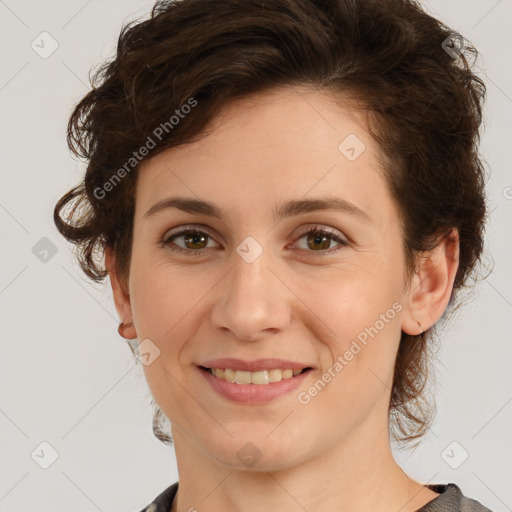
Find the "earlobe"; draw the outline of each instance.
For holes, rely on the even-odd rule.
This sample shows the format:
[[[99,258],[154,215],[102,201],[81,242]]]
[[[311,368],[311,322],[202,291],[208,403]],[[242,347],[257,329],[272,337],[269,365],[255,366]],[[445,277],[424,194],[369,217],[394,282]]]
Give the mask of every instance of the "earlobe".
[[[123,285],[115,269],[115,256],[110,248],[105,248],[105,265],[108,272],[109,278],[111,284],[116,310],[121,320],[118,331],[121,336],[126,339],[133,339],[137,337],[133,321],[130,299],[130,295],[125,290]]]
[[[417,335],[431,327],[440,319],[449,303],[452,294],[453,286],[459,263],[459,239],[458,232],[454,227],[451,232],[445,236],[434,250],[421,258],[418,269],[412,280],[402,321],[402,331],[408,334]]]

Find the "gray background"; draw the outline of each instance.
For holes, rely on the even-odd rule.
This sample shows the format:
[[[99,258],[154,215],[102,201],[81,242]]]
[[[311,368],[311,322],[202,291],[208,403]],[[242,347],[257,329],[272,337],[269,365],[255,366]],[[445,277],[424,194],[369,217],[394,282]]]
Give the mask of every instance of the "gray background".
[[[85,165],[73,159],[65,144],[65,126],[74,103],[88,90],[88,71],[113,53],[122,23],[150,13],[151,0],[66,1],[0,0],[0,37],[2,52],[0,83],[1,168],[0,209],[1,232],[0,301],[2,331],[0,405],[0,511],[138,511],[178,478],[173,450],[157,441],[151,433],[150,395],[140,367],[135,366],[125,341],[117,335],[117,318],[108,282],[93,285],[82,275],[68,246],[53,226],[52,209],[58,198],[78,181]],[[477,65],[489,88],[481,150],[492,172],[488,187],[491,216],[486,237],[488,257],[494,257],[494,272],[477,286],[471,302],[461,310],[444,334],[436,387],[438,411],[431,433],[415,451],[395,453],[406,472],[423,483],[457,482],[463,492],[496,511],[512,510],[512,406],[510,326],[512,305],[510,223],[512,208],[511,144],[512,84],[510,53],[512,46],[512,2],[508,0],[429,0],[424,7],[471,41],[481,53]],[[44,60],[30,45],[45,30],[59,43],[56,51]],[[52,449],[58,457],[46,470],[40,466],[52,463]],[[51,49],[50,39],[45,39],[45,50]]]

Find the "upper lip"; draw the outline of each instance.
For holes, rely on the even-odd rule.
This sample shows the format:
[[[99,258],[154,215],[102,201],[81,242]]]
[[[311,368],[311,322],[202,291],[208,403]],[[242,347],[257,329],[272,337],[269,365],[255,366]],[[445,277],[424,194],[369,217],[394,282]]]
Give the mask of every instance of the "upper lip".
[[[312,366],[307,364],[294,361],[272,358],[267,358],[249,361],[233,358],[221,358],[202,362],[199,366],[210,368],[216,368],[229,369],[254,372],[258,371],[274,369],[284,369],[301,370]]]

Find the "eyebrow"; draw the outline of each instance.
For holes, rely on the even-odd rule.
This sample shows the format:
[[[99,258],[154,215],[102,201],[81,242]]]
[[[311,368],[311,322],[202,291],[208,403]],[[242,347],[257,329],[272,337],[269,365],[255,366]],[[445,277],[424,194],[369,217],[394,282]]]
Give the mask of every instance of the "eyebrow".
[[[292,200],[278,205],[273,209],[273,217],[274,221],[278,221],[290,217],[311,212],[329,210],[341,212],[355,216],[367,222],[371,222],[371,219],[367,213],[360,209],[352,203],[344,199],[335,197],[324,197],[320,198]],[[152,216],[161,211],[173,208],[181,210],[188,213],[209,216],[220,219],[225,215],[224,210],[213,203],[206,201],[193,198],[181,197],[172,197],[161,200],[154,205],[144,214],[144,219]]]

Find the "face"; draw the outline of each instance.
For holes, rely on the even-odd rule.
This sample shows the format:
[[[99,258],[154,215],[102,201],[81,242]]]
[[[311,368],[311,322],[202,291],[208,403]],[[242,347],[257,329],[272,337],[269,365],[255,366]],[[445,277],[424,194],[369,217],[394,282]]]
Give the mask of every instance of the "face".
[[[365,130],[359,116],[324,94],[286,89],[255,95],[228,105],[216,119],[216,129],[200,141],[166,151],[145,162],[139,170],[129,283],[129,305],[139,341],[150,340],[152,362],[143,368],[154,399],[172,423],[173,432],[216,463],[229,467],[244,468],[246,451],[259,456],[258,470],[285,468],[309,460],[348,442],[362,444],[377,432],[387,432],[387,409],[404,313],[404,259],[398,213],[384,182],[378,148]],[[262,359],[280,359],[244,369],[311,369],[275,384],[231,384],[199,368],[212,366],[212,359],[234,358],[249,363]],[[204,208],[186,211],[168,201],[175,197],[212,203],[221,217],[212,216]],[[266,374],[246,374],[241,362],[236,380],[266,378]],[[339,208],[320,209],[312,200],[338,200]],[[300,207],[282,208],[290,201],[306,202]],[[234,367],[236,363],[217,362],[218,367]]]

